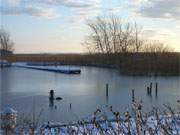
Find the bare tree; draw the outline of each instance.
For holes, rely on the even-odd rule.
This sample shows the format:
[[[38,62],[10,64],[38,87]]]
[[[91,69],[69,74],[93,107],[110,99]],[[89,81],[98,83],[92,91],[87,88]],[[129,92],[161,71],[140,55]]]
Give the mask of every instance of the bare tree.
[[[0,49],[7,51],[12,51],[13,53],[14,49],[14,43],[10,38],[10,37],[9,33],[4,30],[5,29],[0,29],[0,45],[1,43]]]
[[[139,28],[137,24],[135,21],[134,28],[135,42],[135,49],[134,47],[135,51],[134,49],[135,52],[139,52],[141,48],[143,45],[143,41],[144,40],[140,39],[140,36],[142,28],[140,26]]]
[[[129,22],[123,23],[122,22],[120,18],[114,15],[110,15],[105,17],[98,17],[94,20],[88,20],[87,25],[90,28],[91,32],[85,42],[86,47],[90,50],[91,54],[92,53],[115,54],[123,52],[123,53],[130,52],[173,52],[174,50],[170,47],[158,41],[147,41],[146,43],[144,39],[142,39],[142,33],[141,35],[142,28],[138,26],[136,22],[134,24]]]
[[[93,48],[89,50],[92,50],[95,52],[111,54],[113,53],[128,52],[137,52],[139,51],[141,47],[143,42],[141,40],[139,34],[140,36],[140,30],[136,23],[135,22],[135,26],[129,22],[125,23],[122,23],[121,19],[118,17],[114,15],[111,15],[107,17],[97,17],[94,21],[90,21],[90,19],[87,24],[91,31],[91,33],[86,41],[86,46],[88,46],[88,50],[89,48]]]
[[[131,46],[134,45],[130,43],[132,43],[133,35],[132,36],[133,32],[133,28],[129,22],[126,24],[125,25],[123,33],[122,37],[123,35],[123,37],[121,49],[121,52],[127,52],[131,51]]]

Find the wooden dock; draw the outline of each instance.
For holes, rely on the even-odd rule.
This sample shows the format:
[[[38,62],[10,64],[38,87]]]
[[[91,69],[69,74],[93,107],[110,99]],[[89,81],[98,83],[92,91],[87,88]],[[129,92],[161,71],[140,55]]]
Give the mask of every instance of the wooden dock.
[[[15,63],[14,65],[13,63],[13,66],[18,67],[32,69],[40,70],[54,72],[68,74],[80,74],[81,72],[81,70],[80,69],[76,69],[64,68],[53,67],[41,66],[30,66],[26,64],[19,63]]]

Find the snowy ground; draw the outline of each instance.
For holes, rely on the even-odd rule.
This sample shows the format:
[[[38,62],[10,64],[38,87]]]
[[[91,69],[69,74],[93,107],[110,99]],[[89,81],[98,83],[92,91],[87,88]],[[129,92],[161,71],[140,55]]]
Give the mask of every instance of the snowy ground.
[[[43,124],[35,124],[29,123],[25,123],[18,125],[17,126],[14,132],[14,134],[30,135],[33,131],[35,135],[75,135],[73,134],[82,135],[86,135],[84,134],[91,135],[127,135],[125,134],[132,135],[179,135],[180,133],[180,114],[178,110],[174,110],[170,107],[169,106],[165,106],[166,110],[159,110],[158,108],[154,108],[151,112],[147,113],[143,113],[141,110],[142,105],[138,103],[134,103],[132,108],[133,112],[131,115],[128,111],[124,113],[120,114],[120,112],[114,111],[114,109],[110,106],[111,107],[107,106],[105,108],[97,109],[92,115],[87,118],[83,120],[78,122],[65,125],[61,125],[61,123],[50,123],[50,122]]]
[[[59,126],[52,124],[45,124],[36,128],[35,129],[35,134],[37,134],[50,135],[48,134],[57,135],[76,134],[80,135],[87,134],[91,135],[113,134],[111,135],[118,134],[129,134],[133,135],[140,134],[140,135],[147,134],[145,135],[155,134],[159,135],[164,134],[171,134],[177,135],[175,134],[180,134],[180,128],[179,123],[180,121],[178,116],[177,120],[176,120],[171,117],[161,117],[161,118],[157,120],[158,119],[154,116],[147,118],[145,123],[143,124],[138,123],[138,121],[133,118],[131,118],[127,121],[121,122],[120,121],[114,122],[116,121],[112,122],[106,120],[99,122],[93,122],[88,124],[82,123],[81,122],[74,125]],[[30,127],[24,125],[23,127],[20,126],[16,128],[16,134],[22,134],[27,135],[31,132]]]

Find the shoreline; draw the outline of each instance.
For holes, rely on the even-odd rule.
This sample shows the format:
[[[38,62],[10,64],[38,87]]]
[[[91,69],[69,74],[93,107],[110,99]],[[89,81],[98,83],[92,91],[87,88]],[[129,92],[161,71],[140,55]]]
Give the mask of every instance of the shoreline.
[[[15,54],[7,56],[4,56],[3,59],[5,59],[9,61],[10,62],[24,62],[33,63],[36,65],[40,64],[43,65],[71,65],[82,66],[97,67],[104,68],[115,69],[119,71],[121,75],[134,76],[180,76],[180,53],[121,53],[119,54]]]
[[[25,122],[22,124],[24,125],[18,124],[12,132],[12,133],[17,134],[27,133],[40,134],[74,134],[72,133],[81,134],[179,134],[180,132],[180,128],[179,123],[180,117],[179,110],[174,110],[170,106],[164,105],[165,109],[164,108],[163,112],[157,108],[152,109],[152,111],[144,113],[142,111],[142,103],[137,102],[133,102],[131,108],[133,110],[133,114],[127,111],[123,113],[121,112],[115,111],[113,107],[111,106],[107,106],[104,108],[98,108],[89,118],[78,121],[64,125],[59,122],[55,123],[50,122],[44,123]],[[2,129],[0,129],[0,133],[4,133]],[[108,116],[108,112],[112,115],[110,116],[109,114]]]

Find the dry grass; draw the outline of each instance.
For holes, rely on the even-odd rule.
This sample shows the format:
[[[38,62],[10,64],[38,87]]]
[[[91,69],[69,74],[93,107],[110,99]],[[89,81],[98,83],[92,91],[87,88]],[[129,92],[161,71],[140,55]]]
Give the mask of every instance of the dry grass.
[[[119,69],[119,70],[122,74],[129,75],[180,75],[180,53],[121,53],[119,54],[113,54],[109,55],[101,54],[91,54],[93,55],[87,54],[54,54],[56,55],[48,54],[17,54],[5,57],[7,59],[12,62],[37,62],[48,63],[53,62],[54,64],[69,65],[90,66],[106,67]]]
[[[180,134],[180,114],[179,109],[174,109],[168,105],[164,105],[164,109],[163,110],[158,108],[153,108],[152,111],[144,113],[142,110],[142,103],[140,102],[134,102],[132,105],[131,111],[127,111],[123,113],[114,110],[112,106],[104,106],[103,108],[99,108],[94,112],[90,118],[84,119],[75,123],[68,124],[66,125],[62,125],[55,123],[40,124],[31,122],[30,120],[24,119],[22,124],[18,125],[16,130],[16,134],[25,134],[27,133],[41,135],[48,134],[58,134],[81,135],[89,135],[93,134],[108,135],[162,135],[160,134],[167,135]]]

